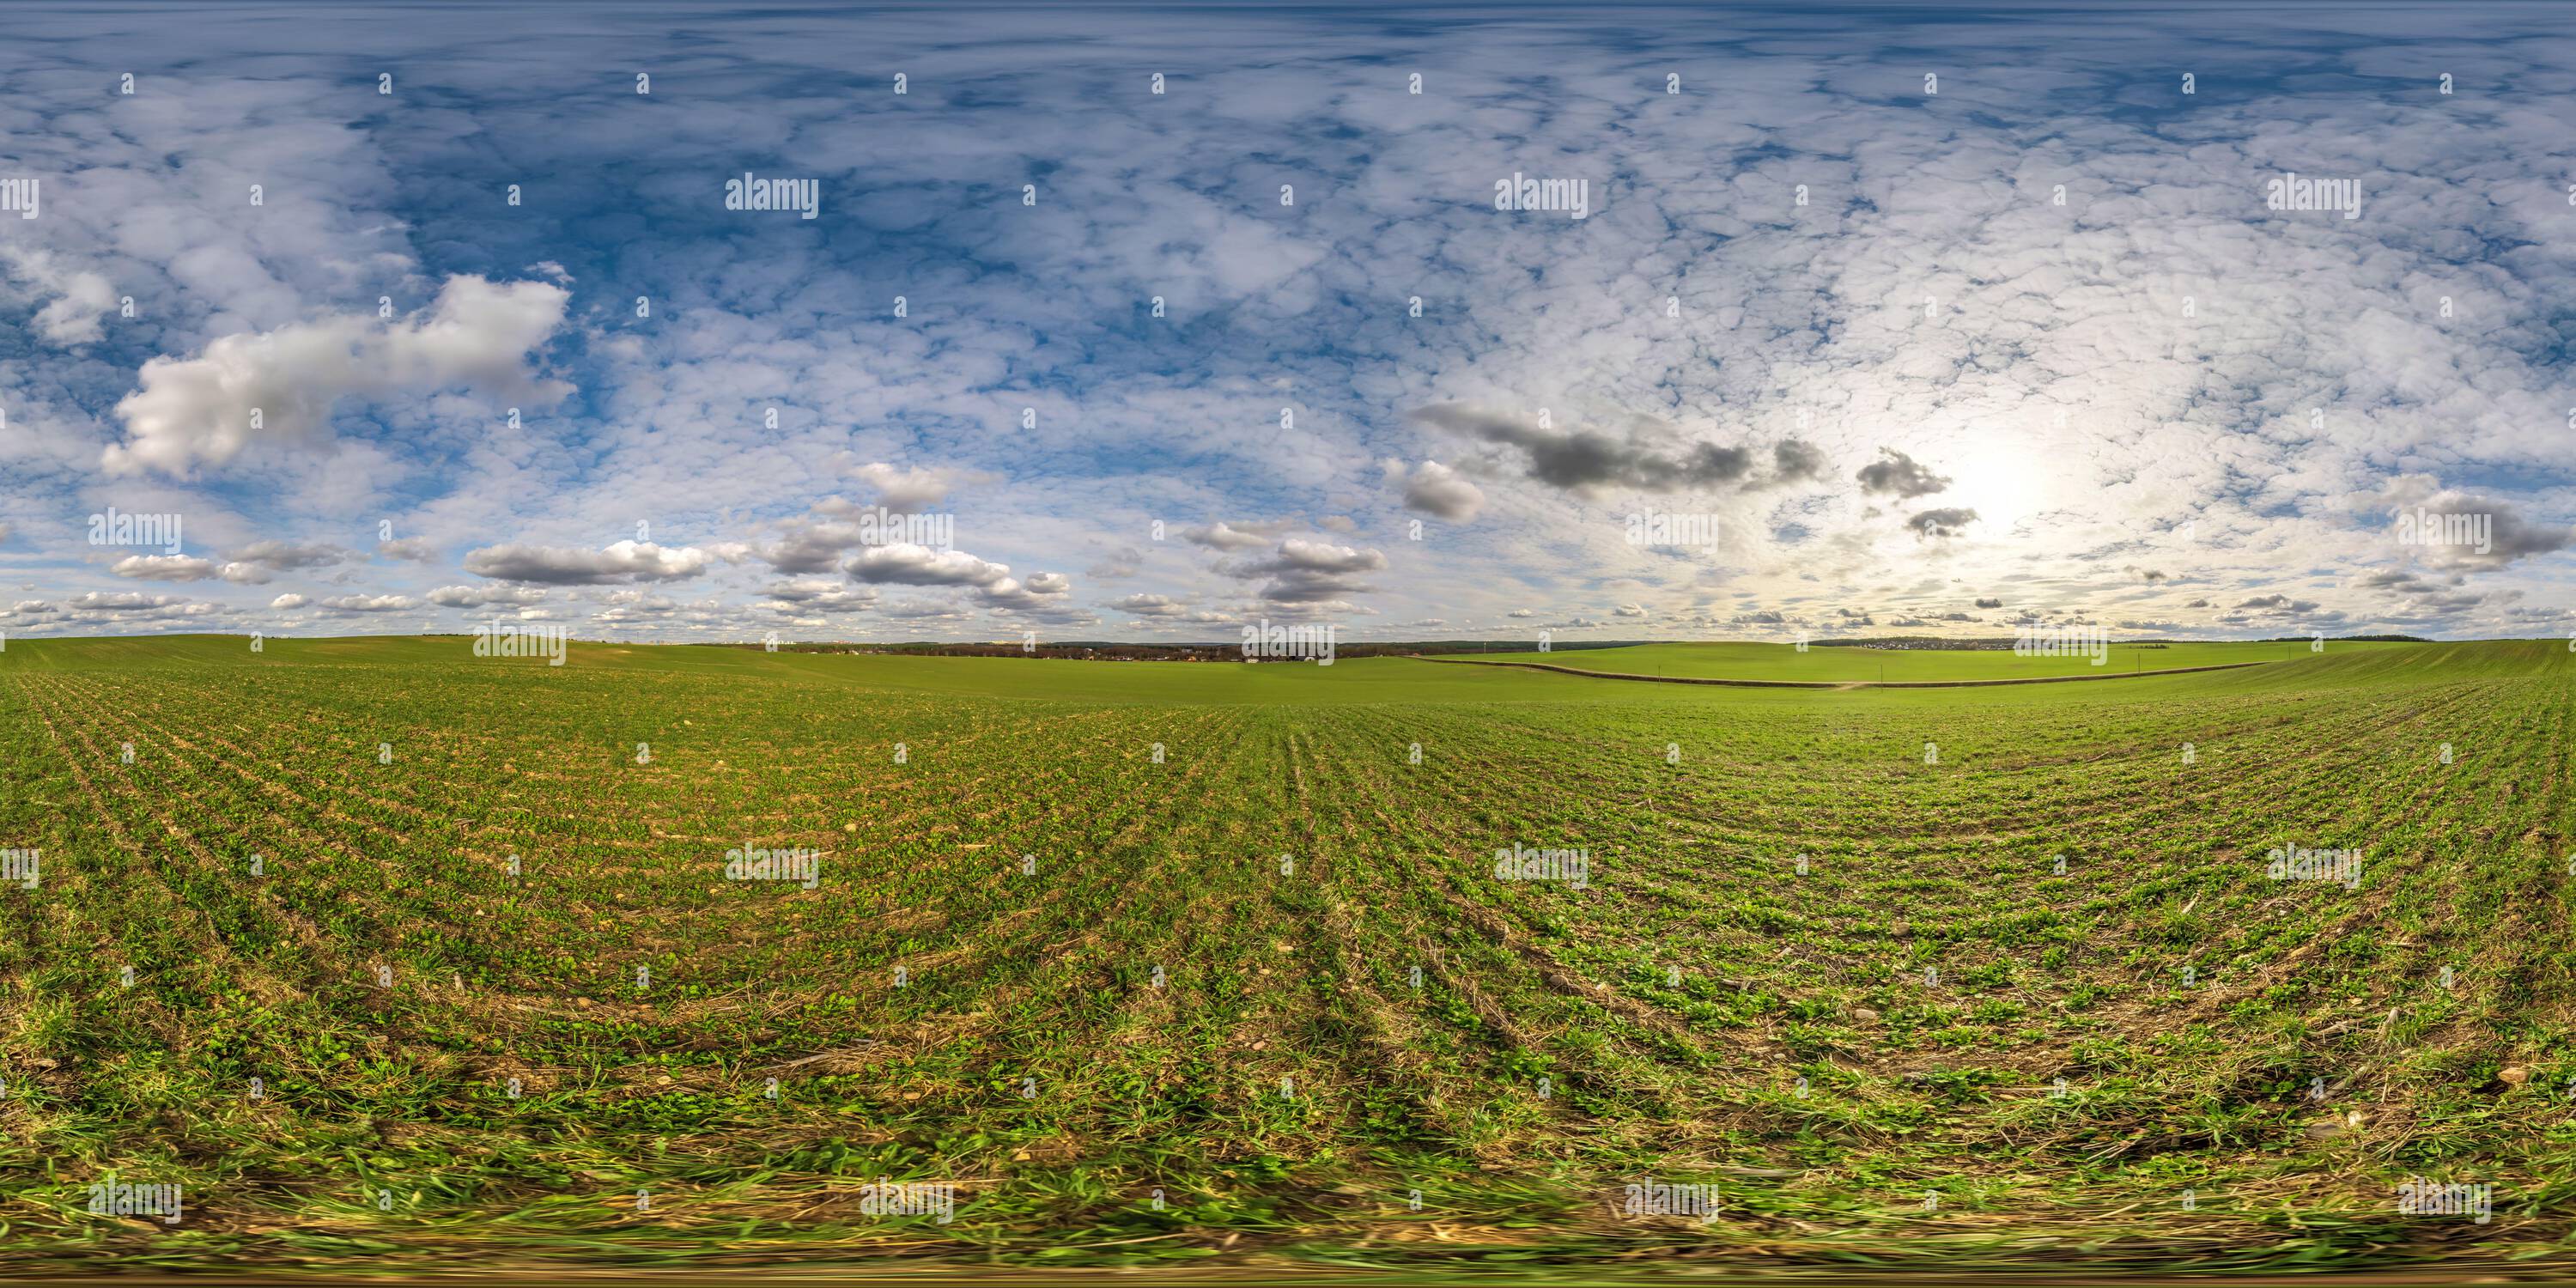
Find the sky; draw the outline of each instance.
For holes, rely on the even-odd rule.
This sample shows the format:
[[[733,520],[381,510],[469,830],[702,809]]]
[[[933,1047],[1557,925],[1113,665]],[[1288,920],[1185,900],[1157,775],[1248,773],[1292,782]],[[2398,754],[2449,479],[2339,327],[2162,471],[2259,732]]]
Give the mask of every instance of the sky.
[[[1329,625],[1344,639],[1760,639],[2099,627],[2115,638],[2568,634],[2576,502],[2576,26],[2551,5],[1404,7],[760,5],[10,6],[0,90],[0,634],[420,634],[508,621],[626,640],[1232,640],[1250,623]]]

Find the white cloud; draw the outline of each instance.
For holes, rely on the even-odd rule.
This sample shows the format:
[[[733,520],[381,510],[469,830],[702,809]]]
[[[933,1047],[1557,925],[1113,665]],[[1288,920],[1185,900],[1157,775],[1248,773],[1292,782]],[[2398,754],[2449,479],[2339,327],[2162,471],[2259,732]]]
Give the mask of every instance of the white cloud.
[[[1232,524],[1222,521],[1216,523],[1185,528],[1179,534],[1182,538],[1195,544],[1222,550],[1250,549],[1268,544],[1270,539],[1288,526],[1277,522]]]
[[[425,596],[429,602],[446,607],[471,608],[494,606],[524,606],[538,604],[546,598],[548,591],[526,586],[500,585],[469,586],[465,585],[435,587]]]
[[[952,490],[996,480],[998,476],[978,471],[939,467],[906,469],[882,462],[872,462],[852,470],[853,476],[877,489],[878,503],[895,512],[913,511],[943,502]]]
[[[27,248],[0,249],[13,276],[29,283],[39,294],[51,297],[32,319],[38,333],[53,344],[66,346],[95,342],[103,337],[103,321],[120,304],[114,286],[98,273],[63,266],[56,256],[46,251]]]
[[[873,584],[972,587],[986,606],[999,611],[1048,614],[1063,614],[1072,585],[1068,576],[1052,572],[1033,574],[1024,582],[1009,575],[1009,566],[980,559],[963,551],[936,549],[910,544],[865,547],[845,562],[844,569],[857,581]]]
[[[218,611],[217,605],[189,601],[173,596],[148,595],[136,592],[90,592],[64,601],[63,607],[77,613],[164,615],[202,615]]]
[[[317,606],[336,612],[351,613],[377,613],[409,610],[419,607],[419,601],[408,596],[396,595],[353,595],[321,599]]]
[[[476,275],[451,276],[428,312],[397,323],[369,314],[340,314],[267,332],[224,335],[193,358],[157,357],[143,364],[138,388],[115,406],[128,440],[107,448],[101,462],[111,475],[153,471],[183,476],[201,464],[222,466],[254,443],[307,444],[324,435],[333,406],[346,397],[378,397],[470,387],[551,405],[570,387],[536,380],[526,368],[527,357],[562,324],[568,292],[545,282],[492,283]]]
[[[876,591],[866,587],[852,587],[844,583],[827,579],[791,579],[773,583],[765,590],[768,598],[797,612],[844,613],[863,611],[874,606],[877,600]]]
[[[119,560],[110,566],[110,571],[115,575],[143,580],[168,581],[194,581],[212,578],[218,574],[218,567],[212,561],[198,557],[171,555],[132,555]]]
[[[864,548],[845,562],[846,571],[861,582],[921,586],[989,586],[1008,578],[1008,566],[983,560],[963,551],[935,549],[911,544],[894,544]]]
[[[1186,605],[1167,596],[1141,593],[1120,597],[1109,601],[1106,606],[1117,611],[1144,617],[1179,617],[1187,611]]]
[[[563,585],[593,585],[617,583],[670,581],[698,576],[707,569],[708,553],[693,547],[666,548],[652,543],[623,540],[600,550],[508,544],[469,551],[463,562],[465,572],[501,580]]]

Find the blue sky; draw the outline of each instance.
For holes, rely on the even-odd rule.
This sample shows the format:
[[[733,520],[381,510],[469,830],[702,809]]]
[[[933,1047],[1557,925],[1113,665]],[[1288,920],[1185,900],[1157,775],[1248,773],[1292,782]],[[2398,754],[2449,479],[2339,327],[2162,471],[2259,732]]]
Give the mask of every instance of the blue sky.
[[[500,614],[618,638],[1234,638],[1243,622],[1317,620],[1358,639],[1531,635],[1761,639],[1895,631],[1995,635],[2032,621],[2182,638],[2394,630],[2452,637],[2566,632],[2576,397],[2566,363],[2576,248],[2576,38],[2549,6],[2338,7],[1166,8],[257,5],[222,9],[13,7],[0,69],[0,177],[36,180],[36,217],[0,211],[0,630],[19,635],[219,630],[306,634],[464,629]],[[181,546],[91,544],[91,517],[109,512],[181,518]],[[815,212],[727,209],[727,179],[812,180]],[[870,545],[858,521],[881,508],[944,517],[946,544]],[[1497,182],[1580,179],[1583,209],[1497,209]],[[1705,519],[1687,544],[1637,544],[1632,518]],[[2288,175],[2328,181],[2304,210],[2267,200]]]

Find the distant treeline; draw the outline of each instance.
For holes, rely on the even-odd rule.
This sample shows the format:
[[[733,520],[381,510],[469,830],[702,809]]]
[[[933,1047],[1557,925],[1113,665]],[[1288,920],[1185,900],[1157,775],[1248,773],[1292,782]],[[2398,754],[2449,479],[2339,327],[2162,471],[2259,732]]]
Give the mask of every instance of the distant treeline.
[[[2017,647],[2017,641],[2009,637],[1944,637],[1898,636],[1816,640],[1808,642],[1810,647],[1863,647],[1885,649],[1931,651],[2007,651]],[[2228,641],[2180,641],[2161,639],[2119,639],[2106,642],[2125,648],[2150,649],[2171,647],[2186,643],[2222,643]],[[2419,637],[2388,634],[2333,637],[2330,642],[2434,642]],[[2298,636],[2252,641],[2261,643],[2280,642],[2310,643],[2310,637]]]
[[[916,642],[780,642],[775,651],[794,652],[1155,661],[1240,661],[1243,649],[1239,643],[1134,643],[1103,641],[1070,641],[1027,645],[1003,642],[969,643],[920,641]],[[1339,643],[1334,650],[1336,657],[1411,656],[1477,653],[1533,653],[1537,646],[1529,640],[1448,640],[1403,642]],[[1811,640],[1809,647],[1851,647],[1928,651],[2006,651],[2016,646],[2010,637],[1966,638],[1895,636]],[[1552,652],[1567,652],[1685,641],[1606,640],[1551,642]],[[2433,642],[2404,634],[2334,637],[2341,642]],[[2118,640],[2121,647],[2154,649],[2184,642],[2168,640]],[[2308,637],[2278,637],[2258,642],[2308,643]],[[729,646],[763,650],[765,644],[749,643]]]
[[[1017,643],[886,642],[780,642],[776,652],[888,654],[926,656],[1020,657],[1157,661],[1241,661],[1243,656],[1240,642],[1151,644],[1101,641],[1066,641],[1029,646]],[[1411,656],[1477,652],[1533,652],[1535,644],[1525,641],[1425,641],[1390,643],[1337,643],[1333,651],[1336,657]],[[1597,641],[1554,643],[1556,652],[1628,646],[1644,641]],[[736,643],[730,647],[764,649],[765,643]]]

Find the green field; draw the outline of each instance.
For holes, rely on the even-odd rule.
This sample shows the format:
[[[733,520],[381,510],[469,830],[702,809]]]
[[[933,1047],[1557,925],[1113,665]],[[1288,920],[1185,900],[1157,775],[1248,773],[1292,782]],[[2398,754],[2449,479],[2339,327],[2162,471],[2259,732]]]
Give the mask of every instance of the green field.
[[[1539,663],[1576,670],[1653,676],[1818,683],[1943,682],[2094,676],[2293,660],[2311,655],[2310,643],[2229,643],[2112,644],[2103,650],[2103,664],[2096,666],[2090,656],[2019,656],[2008,650],[1912,650],[1848,646],[1812,646],[1802,651],[1793,645],[1752,643],[1683,643],[1559,650],[1548,652],[1455,654],[1448,658],[1492,662]],[[2337,653],[2409,646],[2389,643],[2335,642]]]
[[[2100,684],[1824,692],[1645,684],[1388,658],[1315,666],[890,657],[573,644],[568,666],[473,659],[465,639],[195,639],[10,642],[0,657],[0,847],[42,850],[38,888],[0,887],[0,1258],[9,1268],[299,1266],[349,1272],[896,1259],[994,1268],[1143,1263],[1513,1268],[1609,1257],[1904,1269],[2302,1269],[2561,1261],[2576,1193],[2576,935],[2569,930],[2576,664],[2561,641],[2295,649],[2264,666]],[[1697,665],[1874,666],[1880,654],[1677,644],[1615,651]],[[88,1216],[82,1187],[106,1180],[184,1186],[184,1223]],[[2492,1221],[2397,1214],[2394,1189],[2412,1178],[2491,1185]],[[2357,852],[2359,885],[2268,877],[2274,847]],[[817,884],[727,880],[728,849],[815,853]],[[1584,882],[1497,877],[1496,849],[1581,850]],[[1713,1217],[1627,1212],[1628,1185],[1712,1186]],[[950,1185],[951,1218],[873,1212],[866,1185]],[[1985,654],[1885,654],[1891,667],[1984,664]]]

